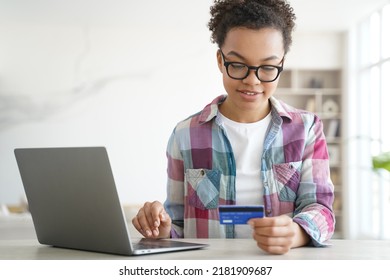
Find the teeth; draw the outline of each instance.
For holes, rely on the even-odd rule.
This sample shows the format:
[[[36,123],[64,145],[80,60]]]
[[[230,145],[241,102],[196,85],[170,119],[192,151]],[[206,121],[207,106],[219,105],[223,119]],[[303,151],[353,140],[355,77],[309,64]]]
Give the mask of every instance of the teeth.
[[[256,94],[257,93],[251,92],[245,92],[246,95],[248,95],[252,96]]]

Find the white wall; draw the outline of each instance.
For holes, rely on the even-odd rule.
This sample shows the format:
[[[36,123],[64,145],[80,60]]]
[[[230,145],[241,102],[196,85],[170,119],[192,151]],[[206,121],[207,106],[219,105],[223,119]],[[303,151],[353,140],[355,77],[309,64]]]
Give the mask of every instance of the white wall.
[[[343,63],[344,61],[344,50],[345,32],[341,31],[333,32],[328,31],[314,32],[299,32],[299,29],[298,32],[294,33],[291,51],[288,55],[286,68],[312,69],[329,70],[339,69],[344,67]]]
[[[0,39],[0,203],[17,204],[23,195],[23,191],[12,149],[19,147],[62,146],[90,146],[102,145],[107,146],[121,200],[127,203],[137,203],[150,199],[165,199],[166,168],[165,149],[168,138],[174,126],[178,121],[199,110],[215,96],[223,93],[215,60],[216,47],[210,43],[210,36],[206,26],[211,1],[154,1],[152,6],[148,1],[122,1],[116,0],[92,5],[90,15],[87,8],[74,1],[75,6],[47,6],[50,1],[34,1],[34,6],[27,1],[1,2]]]
[[[209,7],[212,1],[186,1],[176,0],[147,2],[118,0],[108,1],[63,1],[0,1],[0,204],[17,204],[23,195],[23,189],[12,150],[17,147],[64,146],[107,146],[121,200],[125,203],[140,203],[144,200],[165,199],[166,167],[165,148],[169,136],[174,126],[178,121],[199,110],[216,96],[224,92],[215,60],[216,46],[210,43],[210,35],[206,26],[209,16]],[[340,33],[324,33],[318,34],[298,32],[286,61],[286,67],[319,68],[340,67]]]

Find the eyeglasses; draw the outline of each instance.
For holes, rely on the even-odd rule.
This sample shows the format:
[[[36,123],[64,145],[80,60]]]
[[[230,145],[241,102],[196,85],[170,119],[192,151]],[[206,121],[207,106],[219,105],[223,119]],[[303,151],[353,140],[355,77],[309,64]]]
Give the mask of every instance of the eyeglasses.
[[[224,61],[224,65],[226,69],[227,73],[230,78],[238,80],[242,80],[249,76],[250,70],[254,70],[257,78],[262,82],[271,82],[275,81],[283,70],[284,57],[281,62],[282,66],[267,65],[253,66],[249,66],[243,63],[237,62],[230,62],[226,61],[225,55],[223,53],[221,49],[220,51]]]

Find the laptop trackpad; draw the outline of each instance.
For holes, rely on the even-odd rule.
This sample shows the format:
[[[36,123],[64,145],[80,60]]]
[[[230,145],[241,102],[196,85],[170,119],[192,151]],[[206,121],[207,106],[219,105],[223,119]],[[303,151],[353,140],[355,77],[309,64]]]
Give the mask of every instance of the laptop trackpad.
[[[133,243],[133,251],[140,253],[153,253],[174,251],[181,250],[188,250],[202,248],[208,246],[207,244],[202,244],[169,239],[151,239],[143,238]]]

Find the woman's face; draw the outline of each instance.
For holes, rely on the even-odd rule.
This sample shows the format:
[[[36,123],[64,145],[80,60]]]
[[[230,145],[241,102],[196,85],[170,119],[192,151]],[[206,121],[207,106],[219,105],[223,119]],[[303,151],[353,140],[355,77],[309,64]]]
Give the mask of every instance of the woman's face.
[[[283,62],[284,52],[283,38],[281,32],[275,29],[269,28],[264,28],[257,30],[242,28],[235,28],[228,32],[224,43],[220,50],[224,53],[224,58],[219,50],[217,54],[218,66],[223,75],[223,83],[228,96],[224,103],[220,107],[222,114],[231,119],[240,122],[252,122],[257,121],[263,118],[269,113],[270,107],[268,99],[273,95],[277,87],[278,79],[272,82],[261,82],[256,76],[255,71],[251,70],[248,76],[241,80],[232,79],[227,73],[224,62],[238,62],[243,63],[249,66],[255,66],[266,65],[281,66]]]

